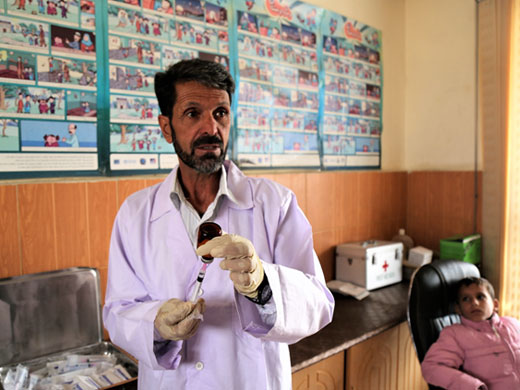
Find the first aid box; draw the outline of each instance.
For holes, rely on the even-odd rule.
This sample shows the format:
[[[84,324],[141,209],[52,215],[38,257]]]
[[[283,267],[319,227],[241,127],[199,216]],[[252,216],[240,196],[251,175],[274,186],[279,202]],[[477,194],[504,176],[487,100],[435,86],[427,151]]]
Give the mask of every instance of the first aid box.
[[[403,244],[400,242],[396,242],[377,240],[367,240],[365,241],[341,244],[336,247],[336,279],[356,284],[369,290],[372,290],[402,281]]]

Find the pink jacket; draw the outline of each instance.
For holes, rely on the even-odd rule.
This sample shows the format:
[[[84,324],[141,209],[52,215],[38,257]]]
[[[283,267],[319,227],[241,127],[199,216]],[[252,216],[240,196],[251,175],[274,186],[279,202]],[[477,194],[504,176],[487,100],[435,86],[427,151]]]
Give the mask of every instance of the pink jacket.
[[[475,390],[484,385],[483,389],[494,390],[505,390],[520,389],[520,322],[510,317],[500,317],[495,313],[490,320],[477,322],[462,318],[462,323],[449,326],[442,330],[438,340],[429,349],[421,366],[424,378],[428,383],[450,390]]]

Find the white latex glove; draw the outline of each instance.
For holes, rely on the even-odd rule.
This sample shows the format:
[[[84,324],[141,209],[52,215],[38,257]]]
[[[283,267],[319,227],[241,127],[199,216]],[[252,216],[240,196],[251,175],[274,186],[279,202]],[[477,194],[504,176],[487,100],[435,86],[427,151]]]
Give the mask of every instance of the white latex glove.
[[[197,248],[196,254],[200,256],[208,254],[216,258],[225,258],[220,263],[220,267],[224,270],[230,270],[230,278],[233,282],[235,289],[241,294],[251,298],[256,298],[258,294],[257,289],[264,277],[264,272],[262,263],[258,257],[252,243],[247,239],[238,235],[232,234],[226,234],[214,238]]]
[[[184,301],[174,298],[165,302],[159,309],[154,322],[154,326],[162,338],[170,340],[184,340],[193,336],[196,332],[201,321],[203,313],[205,309],[205,303],[203,299],[199,299],[196,303],[187,301]]]

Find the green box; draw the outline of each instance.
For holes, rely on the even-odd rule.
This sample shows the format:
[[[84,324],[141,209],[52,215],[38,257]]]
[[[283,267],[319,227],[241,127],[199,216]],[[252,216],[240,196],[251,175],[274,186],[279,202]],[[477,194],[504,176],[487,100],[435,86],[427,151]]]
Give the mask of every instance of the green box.
[[[463,235],[455,236],[440,240],[440,259],[457,259],[474,264],[480,264],[481,258],[481,235],[479,234],[465,236]]]

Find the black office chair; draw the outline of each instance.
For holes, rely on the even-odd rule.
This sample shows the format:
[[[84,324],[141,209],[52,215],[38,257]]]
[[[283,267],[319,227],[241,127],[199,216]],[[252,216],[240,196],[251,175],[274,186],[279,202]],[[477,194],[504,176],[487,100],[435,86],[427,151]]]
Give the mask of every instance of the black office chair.
[[[419,362],[422,362],[431,344],[436,341],[442,329],[446,326],[456,323],[460,323],[460,317],[455,311],[453,300],[454,288],[458,281],[466,277],[480,277],[480,272],[475,265],[458,260],[438,260],[421,267],[413,274],[409,290],[407,315],[408,323]],[[429,384],[430,389],[440,389]]]

